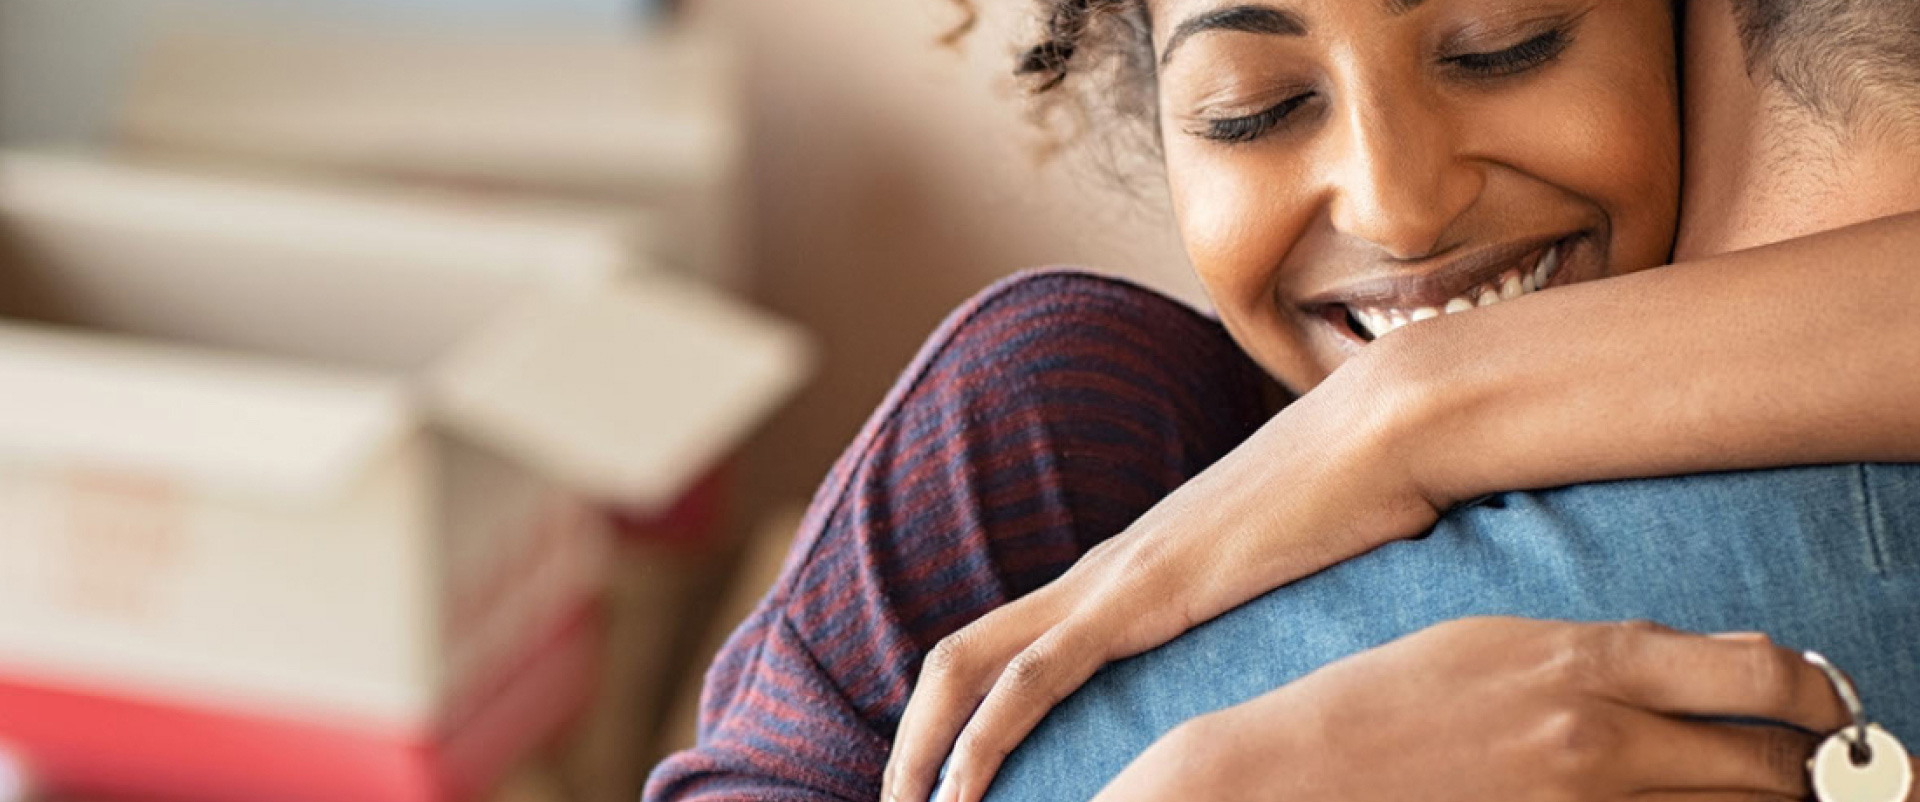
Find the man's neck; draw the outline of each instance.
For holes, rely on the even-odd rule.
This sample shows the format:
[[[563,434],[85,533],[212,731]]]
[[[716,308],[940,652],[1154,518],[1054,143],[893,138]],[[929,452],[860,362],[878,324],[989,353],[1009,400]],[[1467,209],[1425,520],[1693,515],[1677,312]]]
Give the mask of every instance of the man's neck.
[[[1682,195],[1683,219],[1675,255],[1679,261],[1767,244],[1845,226],[1883,216],[1920,209],[1920,128],[1887,123],[1857,124],[1844,131],[1797,106],[1767,81],[1750,76],[1727,0],[1689,1],[1685,29],[1685,141],[1687,170]]]

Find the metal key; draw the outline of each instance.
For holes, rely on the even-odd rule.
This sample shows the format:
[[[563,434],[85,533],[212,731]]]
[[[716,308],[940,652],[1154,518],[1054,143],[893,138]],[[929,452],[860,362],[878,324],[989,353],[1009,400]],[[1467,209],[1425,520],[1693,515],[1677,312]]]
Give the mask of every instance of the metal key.
[[[1818,802],[1905,802],[1913,784],[1912,769],[1906,749],[1892,734],[1868,720],[1859,696],[1851,680],[1822,655],[1809,651],[1803,656],[1827,676],[1852,719],[1852,723],[1829,736],[1821,743],[1808,763],[1810,783]]]

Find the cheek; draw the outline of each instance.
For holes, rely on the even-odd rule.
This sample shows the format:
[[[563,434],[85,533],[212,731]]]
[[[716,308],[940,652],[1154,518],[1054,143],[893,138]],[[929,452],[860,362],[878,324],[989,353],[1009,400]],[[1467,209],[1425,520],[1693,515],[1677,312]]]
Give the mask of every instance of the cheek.
[[[1641,75],[1642,81],[1615,83],[1586,106],[1579,125],[1569,135],[1579,138],[1567,145],[1583,150],[1578,172],[1568,180],[1584,185],[1613,221],[1611,251],[1613,272],[1622,273],[1666,263],[1677,226],[1680,168],[1680,155],[1677,113],[1670,86]]]
[[[1316,216],[1316,202],[1307,171],[1283,154],[1255,146],[1229,149],[1176,140],[1181,132],[1167,132],[1167,170],[1175,216],[1191,262],[1221,321],[1236,341],[1272,375],[1293,387],[1307,387],[1326,371],[1313,357],[1307,323],[1294,308],[1278,303],[1275,294],[1283,266]]]
[[[1285,157],[1259,154],[1260,147],[1222,148],[1175,140],[1185,134],[1171,130],[1167,136],[1167,172],[1175,214],[1190,260],[1215,306],[1230,327],[1280,315],[1272,298],[1280,267],[1314,215],[1309,191],[1305,190],[1302,169]]]
[[[1614,62],[1571,79],[1542,96],[1512,99],[1497,113],[1479,115],[1479,124],[1493,126],[1509,139],[1503,150],[1516,155],[1521,168],[1598,206],[1610,222],[1609,270],[1616,274],[1666,263],[1677,224],[1681,156],[1677,102],[1669,68],[1656,59],[1638,64]]]
[[[1677,103],[1670,85],[1650,82],[1642,91],[1612,98],[1610,128],[1594,135],[1595,160],[1603,174],[1594,177],[1615,191],[1606,202],[1619,222],[1614,239],[1614,267],[1621,273],[1667,263],[1678,225],[1681,160]]]

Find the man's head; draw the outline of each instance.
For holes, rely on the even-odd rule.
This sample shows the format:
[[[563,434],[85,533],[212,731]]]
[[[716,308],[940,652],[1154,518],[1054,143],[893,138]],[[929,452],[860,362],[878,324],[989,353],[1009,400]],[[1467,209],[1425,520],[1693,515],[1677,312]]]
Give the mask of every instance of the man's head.
[[[1675,256],[1682,260],[1767,244],[1920,208],[1920,0],[1684,0],[1685,154],[1681,225]]]
[[[1755,79],[1772,82],[1791,102],[1842,128],[1871,123],[1882,115],[1897,115],[1896,119],[1920,119],[1920,3],[1915,0],[1733,0],[1732,9],[1747,59],[1748,70]]]

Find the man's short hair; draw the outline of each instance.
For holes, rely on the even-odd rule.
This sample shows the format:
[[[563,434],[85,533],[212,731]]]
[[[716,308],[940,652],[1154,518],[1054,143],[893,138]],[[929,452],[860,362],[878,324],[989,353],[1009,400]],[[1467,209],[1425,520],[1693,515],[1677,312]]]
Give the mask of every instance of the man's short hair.
[[[1756,76],[1770,76],[1793,101],[1829,120],[1844,125],[1858,123],[1867,113],[1888,113],[1920,119],[1920,0],[1732,0],[1750,71]]]

